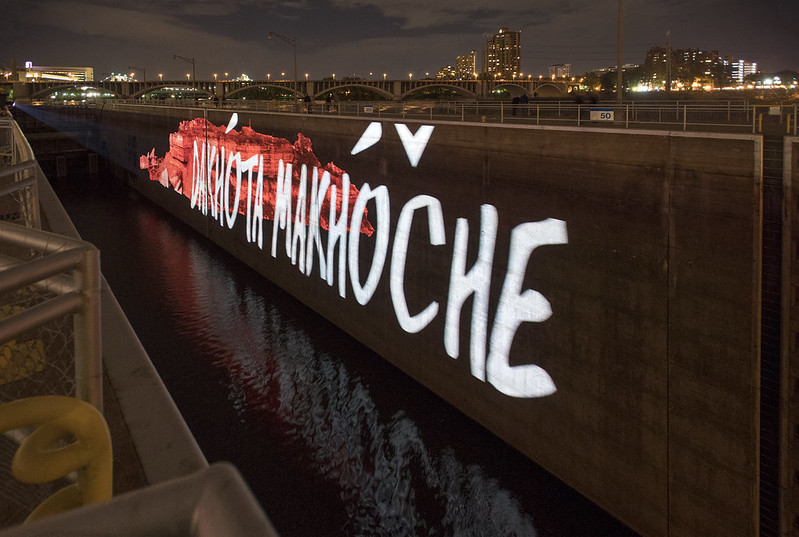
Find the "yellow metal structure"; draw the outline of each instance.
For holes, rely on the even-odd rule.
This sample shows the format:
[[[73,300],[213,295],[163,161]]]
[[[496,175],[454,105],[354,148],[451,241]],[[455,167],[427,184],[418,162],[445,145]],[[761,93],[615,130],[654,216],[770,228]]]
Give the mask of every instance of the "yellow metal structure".
[[[29,427],[37,427],[21,444],[14,457],[11,470],[14,477],[21,482],[37,484],[57,480],[77,471],[77,482],[61,490],[48,498],[29,515],[29,521],[91,503],[106,501],[112,497],[112,452],[110,435],[105,421],[100,412],[88,403],[65,396],[41,396],[17,400],[0,405],[0,432]]]
[[[39,339],[20,342],[15,339],[11,339],[0,345],[0,385],[8,383],[24,378],[30,377],[33,373],[40,372],[44,369],[44,343]],[[1,306],[0,311],[0,319],[21,313],[23,308],[16,306]]]

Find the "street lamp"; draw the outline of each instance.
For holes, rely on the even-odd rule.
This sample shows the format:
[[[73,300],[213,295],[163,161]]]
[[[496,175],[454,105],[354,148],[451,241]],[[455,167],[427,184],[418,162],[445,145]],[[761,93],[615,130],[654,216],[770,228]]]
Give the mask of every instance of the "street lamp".
[[[309,78],[309,73],[305,73],[305,77],[306,81],[307,82]]]
[[[215,73],[213,75],[215,83],[217,80],[217,73]]]
[[[387,73],[383,73],[383,77],[384,81],[386,81]]]
[[[128,65],[128,69],[132,69],[139,70],[142,72],[142,77],[144,82],[146,82],[146,72],[144,68],[143,67],[129,66]]]
[[[280,39],[293,47],[294,51],[294,86],[295,94],[298,94],[297,81],[297,52],[296,45],[297,41],[296,38],[284,36],[273,32],[269,32],[268,37],[270,40],[274,37]]]
[[[623,98],[623,73],[622,50],[623,9],[623,0],[618,0],[618,25],[617,48],[617,103],[621,105]]]
[[[409,81],[413,80],[412,79],[413,73],[409,73]]]
[[[187,79],[188,82],[190,79],[190,73],[186,73]]]
[[[158,75],[160,80],[162,81],[163,79],[163,75],[162,73],[158,73],[160,74]]]
[[[194,57],[190,58],[191,59],[178,55],[173,55],[173,59],[179,59],[183,60],[192,65],[192,79],[196,81],[195,70],[195,59]]]

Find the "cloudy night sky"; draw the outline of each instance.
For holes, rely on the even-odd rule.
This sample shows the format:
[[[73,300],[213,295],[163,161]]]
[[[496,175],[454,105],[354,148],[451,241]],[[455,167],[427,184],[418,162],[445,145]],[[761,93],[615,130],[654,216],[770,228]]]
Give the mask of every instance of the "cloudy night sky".
[[[165,79],[183,79],[192,65],[173,56],[195,57],[197,79],[211,79],[213,73],[247,74],[254,79],[293,75],[293,47],[279,39],[267,39],[269,31],[297,39],[298,78],[320,79],[331,75],[348,76],[406,78],[411,71],[415,77],[434,74],[444,65],[454,65],[456,55],[482,50],[485,34],[493,34],[501,27],[522,31],[522,70],[525,74],[546,75],[548,65],[570,62],[573,75],[616,64],[618,0],[507,0],[498,3],[481,0],[207,0],[188,2],[177,0],[145,0],[125,2],[114,0],[19,0],[5,3],[0,23],[0,67],[32,61],[36,65],[91,66],[97,80],[112,72],[129,72],[129,66],[143,67],[149,80],[163,73]],[[667,30],[674,48],[697,48],[756,62],[763,71],[799,70],[799,0],[624,0],[624,63],[642,63],[650,46],[665,46]]]

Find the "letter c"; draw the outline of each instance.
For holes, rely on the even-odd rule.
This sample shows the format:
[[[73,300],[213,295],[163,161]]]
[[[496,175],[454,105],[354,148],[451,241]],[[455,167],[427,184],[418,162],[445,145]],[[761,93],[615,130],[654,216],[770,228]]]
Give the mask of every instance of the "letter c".
[[[438,302],[434,301],[427,305],[420,313],[412,316],[409,312],[404,290],[404,278],[407,256],[407,252],[414,211],[423,207],[428,207],[428,216],[430,245],[444,245],[446,240],[442,209],[439,200],[429,195],[419,195],[408,201],[403,208],[399,216],[394,239],[390,272],[390,292],[396,316],[401,327],[408,333],[417,333],[426,327],[438,313],[439,306]]]

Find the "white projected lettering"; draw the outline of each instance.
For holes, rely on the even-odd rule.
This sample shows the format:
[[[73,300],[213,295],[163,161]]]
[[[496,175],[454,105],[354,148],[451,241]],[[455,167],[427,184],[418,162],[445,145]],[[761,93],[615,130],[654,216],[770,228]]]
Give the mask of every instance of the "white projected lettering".
[[[469,226],[467,219],[457,219],[452,259],[444,336],[446,353],[453,358],[459,358],[460,311],[466,299],[473,294],[472,317],[470,343],[471,369],[472,375],[485,382],[485,365],[489,294],[497,229],[498,217],[496,208],[485,203],[481,208],[481,226],[477,260],[467,274],[465,269]]]
[[[490,349],[486,365],[487,380],[504,394],[516,397],[537,397],[551,394],[557,390],[550,376],[539,366],[533,364],[511,367],[508,362],[511,345],[518,327],[524,322],[541,322],[549,318],[552,313],[550,303],[537,291],[530,289],[522,291],[522,283],[529,259],[534,249],[545,244],[567,244],[567,236],[565,222],[553,219],[548,219],[543,221],[520,224],[512,230],[507,272],[502,289],[491,335]]]
[[[428,207],[428,214],[430,245],[443,245],[445,241],[445,233],[443,217],[440,203],[436,198],[426,195],[422,195],[414,198],[405,204],[400,214],[395,234],[390,275],[390,292],[396,316],[400,325],[406,332],[413,333],[419,332],[428,325],[437,314],[439,305],[434,301],[427,305],[422,312],[412,316],[409,312],[405,296],[404,285],[404,274],[411,227],[414,211],[423,207]]]
[[[310,279],[315,270],[319,278],[346,300],[348,286],[357,304],[368,305],[381,283],[388,262],[388,293],[399,328],[411,335],[426,330],[443,311],[443,349],[450,358],[460,358],[462,325],[468,335],[471,375],[509,397],[526,398],[547,396],[557,391],[554,381],[542,367],[532,363],[509,364],[518,331],[524,323],[542,323],[552,316],[551,304],[539,291],[524,287],[525,274],[531,269],[534,251],[541,246],[568,244],[566,222],[554,219],[520,223],[510,231],[507,262],[500,290],[492,289],[499,224],[498,208],[487,203],[481,206],[479,227],[470,231],[470,222],[464,218],[456,219],[452,245],[447,245],[447,227],[440,199],[430,195],[417,195],[403,204],[392,231],[388,187],[364,183],[359,190],[351,184],[349,174],[331,164],[324,169],[313,163],[288,162],[268,154],[249,154],[248,158],[222,143],[195,140],[185,153],[193,157],[185,166],[191,170],[190,206],[232,229],[239,212],[243,213],[246,240],[263,250],[263,220],[272,219],[271,257],[284,258]],[[436,291],[436,298],[424,295],[430,284],[407,279],[410,259],[409,253],[424,250],[450,260],[448,288]],[[395,125],[412,167],[416,166],[434,128],[422,125],[414,135],[405,125]],[[354,155],[377,143],[383,132],[379,123],[371,123],[352,151]],[[148,164],[156,158],[152,153],[141,157],[151,170],[151,179],[165,185],[181,185],[177,177]],[[415,220],[427,223],[427,232],[412,234]],[[480,238],[475,251],[469,252],[470,234]],[[470,318],[463,318],[463,308],[472,297]],[[233,130],[238,120],[234,114],[224,134]],[[370,237],[369,247],[362,247],[362,233]],[[490,309],[492,291],[496,301],[495,312]],[[269,158],[272,167],[269,173],[266,163]],[[365,260],[362,251],[370,252]]]

